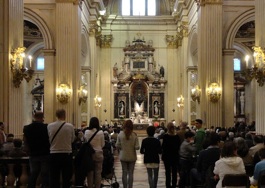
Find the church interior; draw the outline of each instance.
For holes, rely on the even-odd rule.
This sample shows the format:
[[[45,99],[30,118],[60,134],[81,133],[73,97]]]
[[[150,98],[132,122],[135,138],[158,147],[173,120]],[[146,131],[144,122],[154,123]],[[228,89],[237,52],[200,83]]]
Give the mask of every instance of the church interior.
[[[97,0],[2,0],[0,6],[0,120],[6,123],[5,131],[13,134],[17,137],[22,137],[23,125],[29,124],[32,120],[33,114],[39,111],[44,112],[46,124],[55,121],[55,109],[64,108],[68,114],[66,120],[78,128],[88,124],[90,117],[97,116],[103,124],[106,120],[110,124],[119,123],[126,119],[130,119],[135,123],[135,128],[140,130],[153,123],[166,124],[171,121],[179,122],[186,121],[191,125],[196,118],[203,119],[205,127],[233,127],[235,122],[242,121],[249,124],[255,120],[257,133],[263,134],[265,130],[264,125],[264,82],[265,12],[265,0],[259,0]]]

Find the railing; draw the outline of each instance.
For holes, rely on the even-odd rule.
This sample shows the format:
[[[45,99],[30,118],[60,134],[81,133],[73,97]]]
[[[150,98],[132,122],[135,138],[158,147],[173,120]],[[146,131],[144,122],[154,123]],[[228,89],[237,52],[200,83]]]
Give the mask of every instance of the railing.
[[[4,186],[8,188],[16,187],[25,188],[27,187],[28,180],[29,164],[29,157],[14,158],[8,157],[0,157],[0,187],[2,187]]]

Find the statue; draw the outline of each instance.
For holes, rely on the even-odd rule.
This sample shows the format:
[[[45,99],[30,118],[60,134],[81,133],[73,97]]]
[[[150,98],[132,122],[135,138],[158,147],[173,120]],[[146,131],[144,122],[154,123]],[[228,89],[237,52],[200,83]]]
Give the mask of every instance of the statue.
[[[119,104],[119,111],[120,115],[124,115],[125,113],[124,112],[125,108],[124,101],[120,101]]]
[[[162,65],[160,68],[160,73],[161,77],[164,77],[164,67]]]
[[[243,115],[244,114],[244,110],[245,100],[244,92],[241,92],[240,100],[241,110],[241,115]]]
[[[149,54],[148,61],[150,63],[154,62],[153,61],[153,57],[150,55]]]
[[[113,77],[116,78],[117,78],[118,74],[118,71],[117,64],[116,62],[113,68]]]
[[[158,101],[155,101],[154,104],[154,115],[159,115]]]

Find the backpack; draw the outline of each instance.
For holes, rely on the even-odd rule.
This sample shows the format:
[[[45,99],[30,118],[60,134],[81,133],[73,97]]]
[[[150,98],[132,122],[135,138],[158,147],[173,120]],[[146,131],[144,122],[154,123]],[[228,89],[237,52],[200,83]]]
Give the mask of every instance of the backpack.
[[[82,143],[82,144],[80,148],[77,152],[74,159],[75,171],[75,185],[78,186],[83,186],[84,184],[85,177],[86,177],[88,172],[94,170],[94,166],[95,166],[93,158],[95,151],[90,142],[97,133],[98,132],[97,130],[89,140],[88,142]]]
[[[90,143],[86,142],[81,145],[81,146],[75,157],[75,167],[87,173],[88,172],[94,170],[94,162],[92,158],[92,157],[95,152],[95,151],[91,145]]]

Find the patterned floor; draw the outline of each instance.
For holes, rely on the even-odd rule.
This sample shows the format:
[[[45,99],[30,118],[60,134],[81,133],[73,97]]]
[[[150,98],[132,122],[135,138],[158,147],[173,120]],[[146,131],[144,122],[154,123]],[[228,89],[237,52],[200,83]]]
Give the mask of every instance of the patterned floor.
[[[148,182],[146,169],[143,163],[143,155],[140,154],[138,149],[137,154],[137,159],[135,168],[134,173],[134,182],[133,187],[136,188],[148,188],[149,186]],[[115,159],[115,174],[120,185],[120,188],[123,188],[122,183],[121,176],[122,178],[122,172],[121,165],[117,154],[116,151],[114,155]],[[163,163],[162,161],[160,162],[159,175],[157,188],[165,188],[165,172]],[[144,137],[139,137],[139,141],[141,145],[141,142]]]

